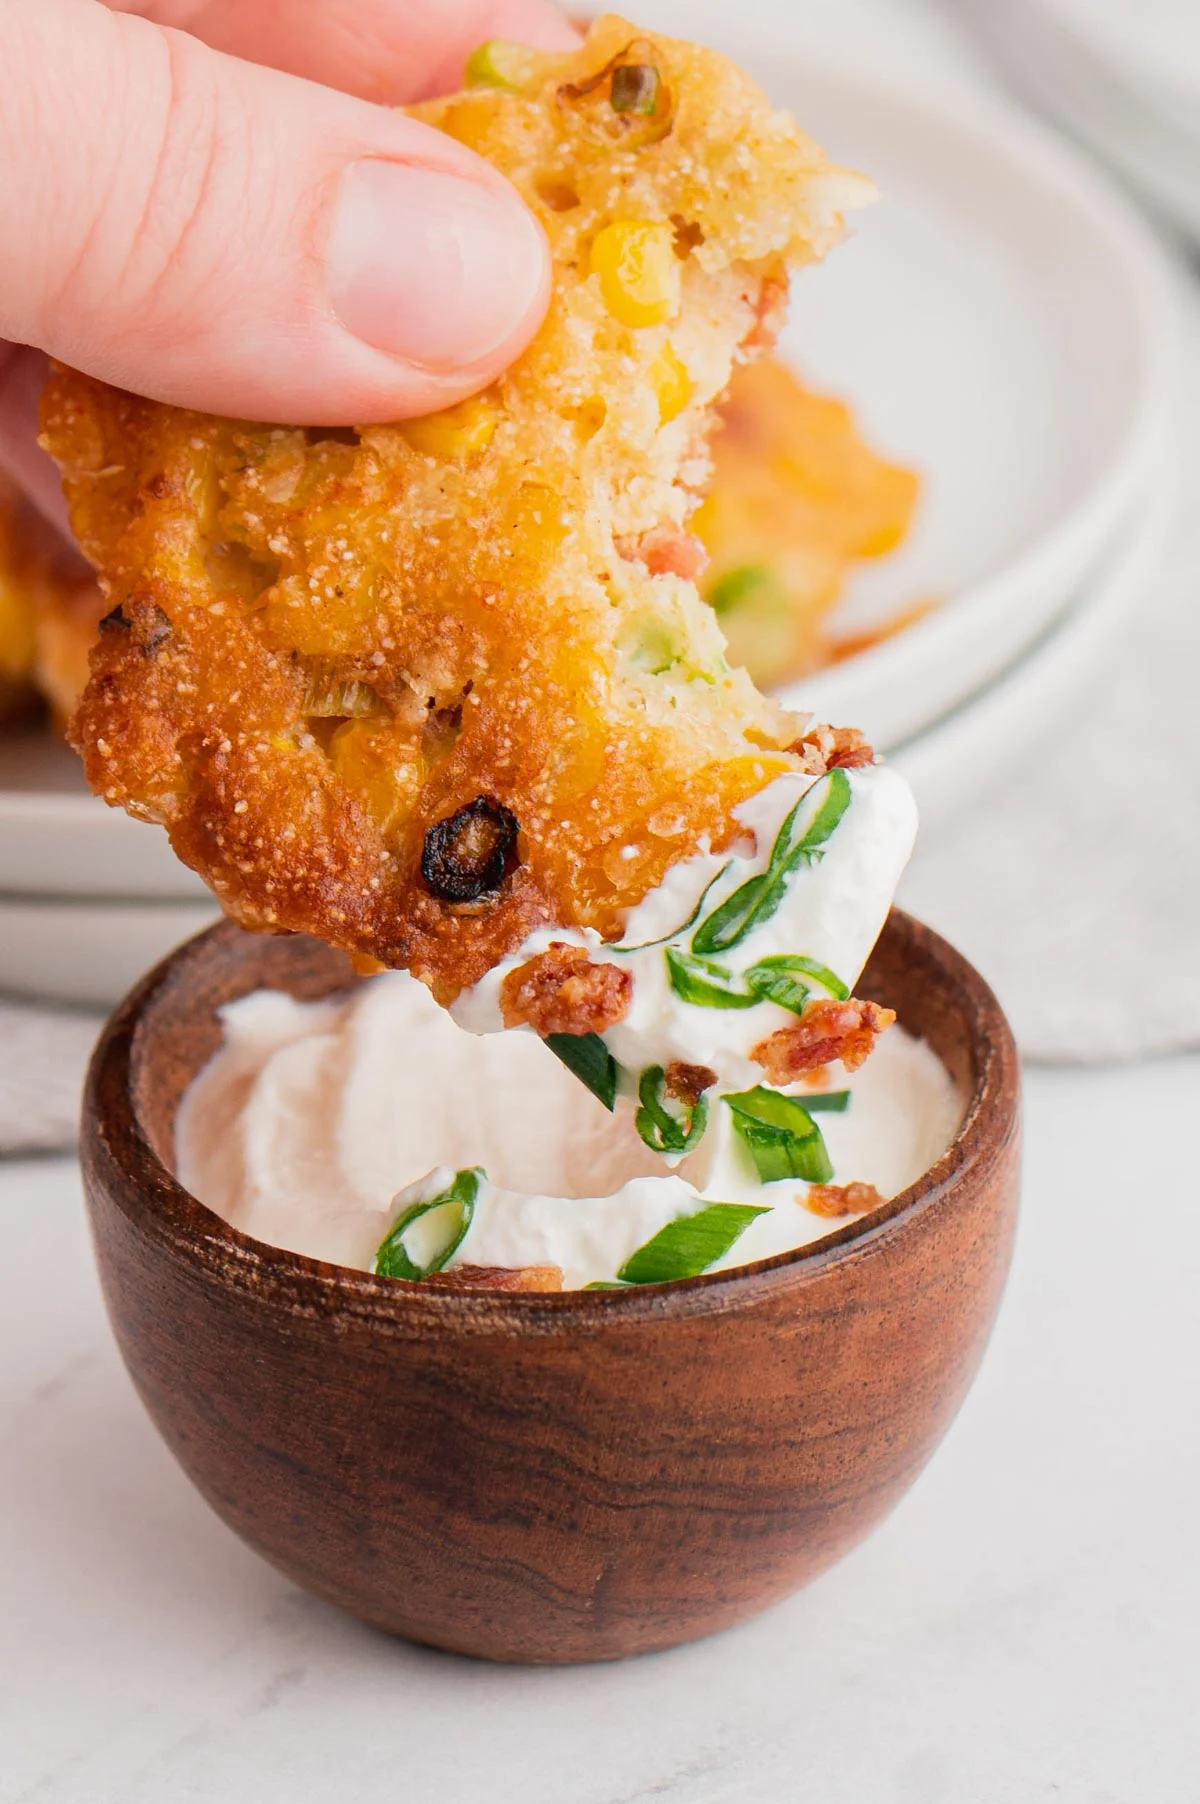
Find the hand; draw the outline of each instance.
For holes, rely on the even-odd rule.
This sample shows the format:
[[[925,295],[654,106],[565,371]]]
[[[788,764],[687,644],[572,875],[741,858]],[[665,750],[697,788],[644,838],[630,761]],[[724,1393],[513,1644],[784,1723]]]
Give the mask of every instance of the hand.
[[[168,402],[232,416],[317,425],[365,423],[433,411],[486,384],[524,347],[540,322],[548,299],[549,265],[543,233],[504,178],[467,149],[391,108],[458,84],[469,49],[493,35],[551,48],[571,47],[575,34],[544,0],[64,0],[2,0],[0,54],[6,96],[0,114],[0,269],[0,443],[0,460],[52,517],[63,518],[56,474],[33,440],[46,353],[119,385]]]

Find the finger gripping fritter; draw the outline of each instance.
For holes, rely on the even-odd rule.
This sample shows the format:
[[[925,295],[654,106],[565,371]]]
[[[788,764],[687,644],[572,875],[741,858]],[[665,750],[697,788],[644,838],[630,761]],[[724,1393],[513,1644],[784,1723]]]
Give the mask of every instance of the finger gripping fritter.
[[[791,264],[821,255],[841,234],[841,211],[870,193],[863,181],[839,171],[724,58],[606,17],[565,57],[487,45],[469,64],[473,87],[416,111],[505,171],[543,224],[554,256],[554,291],[547,320],[524,355],[482,395],[423,419],[353,431],[287,429],[184,413],[61,370],[44,403],[44,442],[62,466],[76,535],[99,572],[116,630],[102,633],[74,731],[92,786],[111,802],[165,826],[179,855],[208,880],[229,913],[254,928],[309,930],[364,959],[413,968],[445,1002],[545,923],[618,935],[625,912],[706,836],[717,846],[733,836],[731,809],[784,770],[811,767],[792,747],[801,729],[726,662],[720,629],[689,578],[699,565],[686,523],[707,478],[710,413],[737,360],[771,339]],[[449,824],[466,820],[474,850],[456,861]],[[492,839],[480,805],[520,828]]]

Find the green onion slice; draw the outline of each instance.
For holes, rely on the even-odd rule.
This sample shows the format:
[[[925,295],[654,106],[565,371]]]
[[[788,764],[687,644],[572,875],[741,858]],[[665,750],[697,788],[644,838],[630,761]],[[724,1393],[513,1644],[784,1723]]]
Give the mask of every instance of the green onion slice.
[[[306,674],[306,685],[301,707],[302,714],[314,718],[348,718],[363,719],[383,716],[387,711],[382,699],[369,683],[357,678],[346,676],[344,665],[335,660],[316,660],[310,665]]]
[[[802,976],[811,976],[838,1000],[845,1000],[849,994],[848,987],[826,966],[804,955],[776,955],[764,959],[744,973],[745,982],[757,995],[797,1014],[802,1014],[812,988],[801,980]]]
[[[728,872],[734,860],[728,860],[704,888],[690,916],[682,924],[659,939],[630,946],[619,944],[606,946],[604,951],[612,953],[631,953],[654,948],[667,943],[679,937],[690,929],[699,917],[710,892]]]
[[[733,567],[720,576],[708,589],[707,600],[718,616],[730,613],[760,593],[776,593],[778,589],[777,579],[771,566],[748,564]]]
[[[620,64],[613,70],[611,88],[611,105],[615,112],[652,116],[655,112],[660,85],[659,70],[652,64]]]
[[[761,1181],[767,1183],[796,1177],[812,1183],[827,1183],[834,1172],[820,1129],[809,1113],[803,1100],[759,1086],[746,1092],[726,1095],[724,1099],[731,1108],[735,1129],[751,1156]]]
[[[490,87],[513,91],[529,96],[536,94],[544,81],[567,58],[533,50],[526,46],[505,39],[492,39],[481,44],[468,58],[463,75],[467,87]]]
[[[639,1083],[639,1100],[641,1105],[636,1112],[635,1125],[645,1144],[660,1154],[685,1154],[698,1144],[704,1133],[708,1117],[708,1102],[703,1095],[692,1105],[680,1104],[680,1114],[673,1113],[667,1106],[665,1095],[665,1074],[661,1065],[644,1070]]]
[[[794,1099],[800,1103],[808,1114],[819,1112],[844,1113],[849,1107],[851,1092],[847,1089],[834,1092],[813,1092]]]
[[[668,946],[665,953],[671,987],[683,1001],[699,1006],[727,1009],[739,1009],[757,1006],[761,997],[740,987],[741,979],[721,965]]]
[[[824,855],[823,847],[840,822],[851,801],[850,782],[844,770],[835,767],[805,793],[787,816],[776,837],[766,871],[748,880],[702,922],[691,940],[692,952],[704,956],[727,951],[740,943],[751,930],[772,918],[781,903],[793,874],[803,865],[814,866]],[[801,811],[805,824],[796,839]]]
[[[619,1077],[619,1067],[602,1038],[593,1032],[585,1035],[552,1034],[545,1036],[544,1043],[560,1060],[601,1102],[611,1113],[614,1109]]]
[[[668,1282],[699,1275],[727,1253],[754,1219],[768,1210],[762,1206],[715,1203],[690,1216],[679,1217],[667,1224],[628,1259],[617,1274],[619,1280],[635,1285]]]
[[[415,1282],[443,1269],[462,1243],[471,1224],[481,1182],[487,1176],[481,1167],[458,1170],[452,1184],[430,1200],[413,1204],[400,1216],[378,1248],[370,1269],[378,1275]],[[436,1214],[445,1218],[426,1223],[426,1229],[421,1238],[428,1240],[432,1229],[433,1253],[422,1262],[414,1259],[404,1240],[416,1223]]]

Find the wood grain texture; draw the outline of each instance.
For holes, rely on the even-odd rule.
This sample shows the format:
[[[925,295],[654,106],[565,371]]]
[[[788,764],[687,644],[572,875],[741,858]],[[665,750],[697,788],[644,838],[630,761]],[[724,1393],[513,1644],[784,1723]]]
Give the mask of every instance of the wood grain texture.
[[[344,959],[308,939],[252,937],[225,923],[189,943],[148,978],[114,1016],[95,1054],[86,1096],[83,1147],[86,1187],[104,1293],[122,1353],[149,1412],[184,1468],[224,1521],[295,1581],[372,1623],[415,1640],[491,1659],[552,1662],[604,1659],[668,1646],[728,1626],[799,1587],[862,1539],[910,1485],[945,1432],[974,1374],[997,1309],[1010,1257],[1018,1191],[1018,1072],[1012,1038],[994,997],[970,967],[931,931],[894,910],[858,992],[890,1006],[943,1057],[972,1101],[956,1145],[921,1181],[877,1212],[810,1247],[735,1272],[627,1292],[467,1294],[390,1282],[271,1249],[230,1229],[177,1185],[170,1171],[173,1115],[185,1086],[219,1041],[218,1006],[264,984],[312,999],[354,982]]]

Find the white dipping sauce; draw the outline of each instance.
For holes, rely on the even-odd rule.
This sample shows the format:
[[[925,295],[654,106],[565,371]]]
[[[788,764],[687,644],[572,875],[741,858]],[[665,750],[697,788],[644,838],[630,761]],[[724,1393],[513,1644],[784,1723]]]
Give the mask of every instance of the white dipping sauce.
[[[776,912],[718,960],[736,979],[764,958],[798,952],[823,963],[850,988],[860,973],[884,923],[915,838],[918,815],[906,780],[883,764],[843,773],[849,782],[850,804],[813,866],[795,872]],[[499,992],[506,975],[555,942],[586,947],[595,963],[616,963],[633,974],[633,996],[628,1015],[602,1036],[622,1070],[634,1073],[678,1060],[715,1070],[722,1090],[745,1089],[763,1081],[762,1069],[749,1058],[751,1049],[777,1029],[794,1024],[797,1016],[767,1000],[752,1008],[731,1010],[683,1005],[671,987],[662,944],[619,954],[591,931],[541,928],[451,1006],[456,1022],[483,1035],[503,1030]],[[734,810],[734,819],[748,830],[745,841],[721,853],[702,852],[673,866],[662,883],[628,914],[620,945],[633,947],[661,940],[686,922],[703,891],[729,865],[704,900],[705,915],[766,868],[777,833],[796,803],[824,780],[800,773],[783,775]],[[677,945],[686,950],[692,929],[678,936]],[[814,999],[827,993],[815,984]]]
[[[784,775],[734,811],[746,837],[724,854],[702,851],[678,864],[627,918],[621,951],[588,932],[542,928],[445,1013],[416,981],[398,972],[374,978],[345,998],[304,1006],[279,993],[259,992],[224,1010],[225,1042],[184,1098],[177,1124],[177,1168],[186,1188],[235,1227],[275,1246],[365,1270],[401,1212],[446,1190],[458,1168],[484,1168],[469,1228],[448,1266],[558,1265],[568,1289],[614,1278],[629,1257],[669,1222],[716,1201],[762,1207],[714,1269],[738,1265],[803,1245],[840,1225],[804,1206],[809,1184],[790,1178],[763,1184],[723,1095],[763,1082],[750,1049],[798,1016],[771,1000],[730,1009],[684,999],[672,988],[663,944],[665,936],[685,955],[696,932],[689,919],[704,893],[701,920],[767,867],[781,826],[805,796],[789,845],[836,786],[843,811],[813,857],[793,871],[772,912],[719,958],[730,981],[744,989],[744,973],[768,956],[803,954],[852,987],[879,933],[915,835],[916,811],[906,783],[884,766],[819,777]],[[946,1150],[961,1123],[961,1101],[936,1055],[897,1026],[886,1032],[860,1071],[829,1070],[830,1087],[851,1091],[848,1110],[816,1115],[838,1185],[861,1181],[889,1198],[912,1182]],[[499,989],[506,974],[556,940],[586,947],[594,961],[622,962],[634,977],[630,1012],[603,1037],[622,1070],[620,1099],[612,1116],[529,1030],[501,1032]],[[708,1094],[708,1129],[692,1153],[669,1161],[643,1144],[633,1122],[639,1074],[674,1061],[709,1067],[719,1078]]]
[[[232,1225],[268,1244],[365,1270],[401,1209],[442,1189],[456,1168],[479,1165],[489,1173],[453,1265],[559,1265],[568,1289],[614,1276],[626,1259],[669,1221],[717,1200],[768,1205],[718,1265],[737,1265],[799,1246],[842,1225],[803,1207],[808,1185],[796,1179],[763,1186],[732,1132],[729,1107],[713,1099],[707,1138],[676,1175],[640,1141],[627,1105],[610,1115],[534,1036],[518,1032],[480,1038],[463,1031],[408,975],[390,972],[329,1003],[301,1004],[278,992],[257,992],[224,1009],[225,1044],[193,1082],[180,1108],[176,1135],[177,1175],[191,1192]],[[832,1067],[832,1086],[852,1091],[848,1111],[817,1116],[839,1183],[861,1180],[892,1196],[920,1175],[951,1144],[963,1111],[954,1086],[933,1051],[894,1026],[863,1067],[845,1079]]]

